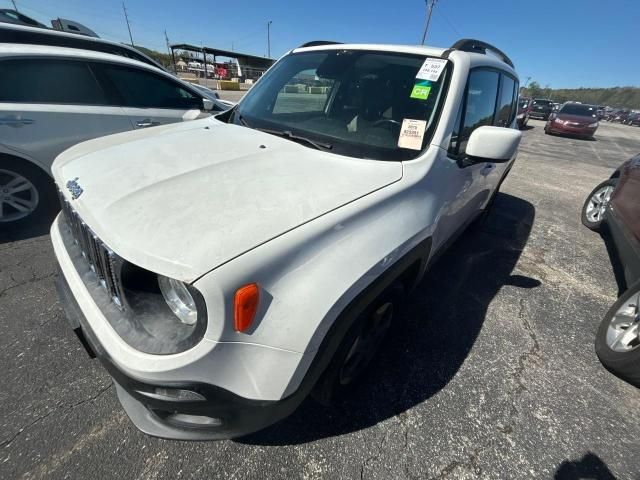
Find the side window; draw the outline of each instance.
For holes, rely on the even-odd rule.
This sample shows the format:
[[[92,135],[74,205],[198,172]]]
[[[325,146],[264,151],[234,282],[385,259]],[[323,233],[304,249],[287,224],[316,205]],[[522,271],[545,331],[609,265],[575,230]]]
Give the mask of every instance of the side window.
[[[508,127],[511,125],[513,118],[513,114],[515,111],[514,99],[515,85],[515,81],[510,77],[502,73],[501,78],[500,94],[497,109],[496,119],[494,123],[495,126],[504,127]]]
[[[493,125],[496,111],[496,102],[500,76],[498,72],[490,70],[477,69],[470,72],[466,90],[464,107],[461,112],[462,119],[457,125],[457,130],[453,133],[449,151],[453,155],[463,155],[465,151],[466,145],[472,132],[478,127],[488,125]]]
[[[38,58],[16,59],[0,61],[0,102],[7,102],[54,104],[95,105],[104,105],[108,103],[105,94],[91,72],[87,64],[81,61],[65,60],[51,60]]]
[[[110,84],[122,100],[121,105],[127,107],[152,108],[181,109],[198,109],[202,107],[202,99],[171,80],[163,78],[153,73],[133,68],[129,68],[110,65],[103,65],[96,67],[101,71],[103,76]]]

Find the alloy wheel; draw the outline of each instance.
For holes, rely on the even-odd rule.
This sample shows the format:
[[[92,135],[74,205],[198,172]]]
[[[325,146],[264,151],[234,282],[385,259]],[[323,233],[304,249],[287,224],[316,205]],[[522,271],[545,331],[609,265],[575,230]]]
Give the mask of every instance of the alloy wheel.
[[[620,307],[611,320],[607,329],[606,336],[606,344],[613,350],[617,352],[627,352],[635,349],[640,346],[640,311],[639,307],[640,301],[640,292],[639,291]]]
[[[11,170],[0,169],[0,223],[16,221],[26,217],[35,211],[39,202],[39,197],[38,192],[34,185],[25,177]]]
[[[588,221],[594,223],[601,222],[614,189],[614,187],[610,185],[606,185],[599,189],[592,195],[586,208],[585,214]]]

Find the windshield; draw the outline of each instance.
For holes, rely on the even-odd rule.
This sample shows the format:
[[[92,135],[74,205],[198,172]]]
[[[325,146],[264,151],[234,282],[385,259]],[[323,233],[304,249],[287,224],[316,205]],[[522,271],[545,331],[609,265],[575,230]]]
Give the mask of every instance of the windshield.
[[[529,104],[529,99],[520,99],[520,108],[524,108],[528,106]]]
[[[562,114],[576,115],[581,116],[596,117],[596,107],[588,105],[578,104],[565,104],[561,109],[559,113]]]
[[[552,104],[553,103],[549,100],[534,100],[534,105],[545,106],[551,106]]]
[[[231,120],[246,127],[267,130],[307,146],[354,157],[384,160],[403,160],[415,158],[428,143],[437,122],[437,114],[444,99],[443,86],[448,75],[448,69],[441,73],[437,81],[420,80],[415,77],[427,58],[423,56],[388,52],[377,52],[350,50],[331,50],[290,54],[277,63],[246,96],[238,106]],[[398,147],[403,120],[417,120],[418,140],[410,143],[411,148]]]

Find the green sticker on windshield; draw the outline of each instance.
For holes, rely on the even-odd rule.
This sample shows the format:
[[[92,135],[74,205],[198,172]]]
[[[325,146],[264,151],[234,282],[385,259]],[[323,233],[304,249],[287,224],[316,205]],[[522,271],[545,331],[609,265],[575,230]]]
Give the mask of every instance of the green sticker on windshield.
[[[427,100],[429,96],[431,88],[431,82],[427,81],[421,81],[416,83],[413,88],[410,97],[411,98],[423,100]]]

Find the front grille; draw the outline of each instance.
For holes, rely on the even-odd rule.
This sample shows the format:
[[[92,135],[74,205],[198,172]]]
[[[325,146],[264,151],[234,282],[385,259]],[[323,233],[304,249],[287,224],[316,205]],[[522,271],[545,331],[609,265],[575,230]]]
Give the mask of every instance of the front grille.
[[[88,263],[91,270],[97,277],[99,282],[108,293],[112,301],[118,308],[123,309],[123,298],[119,272],[122,261],[111,249],[100,240],[94,232],[90,229],[60,192],[59,193],[63,215],[70,229],[75,243],[79,248],[83,257]]]

